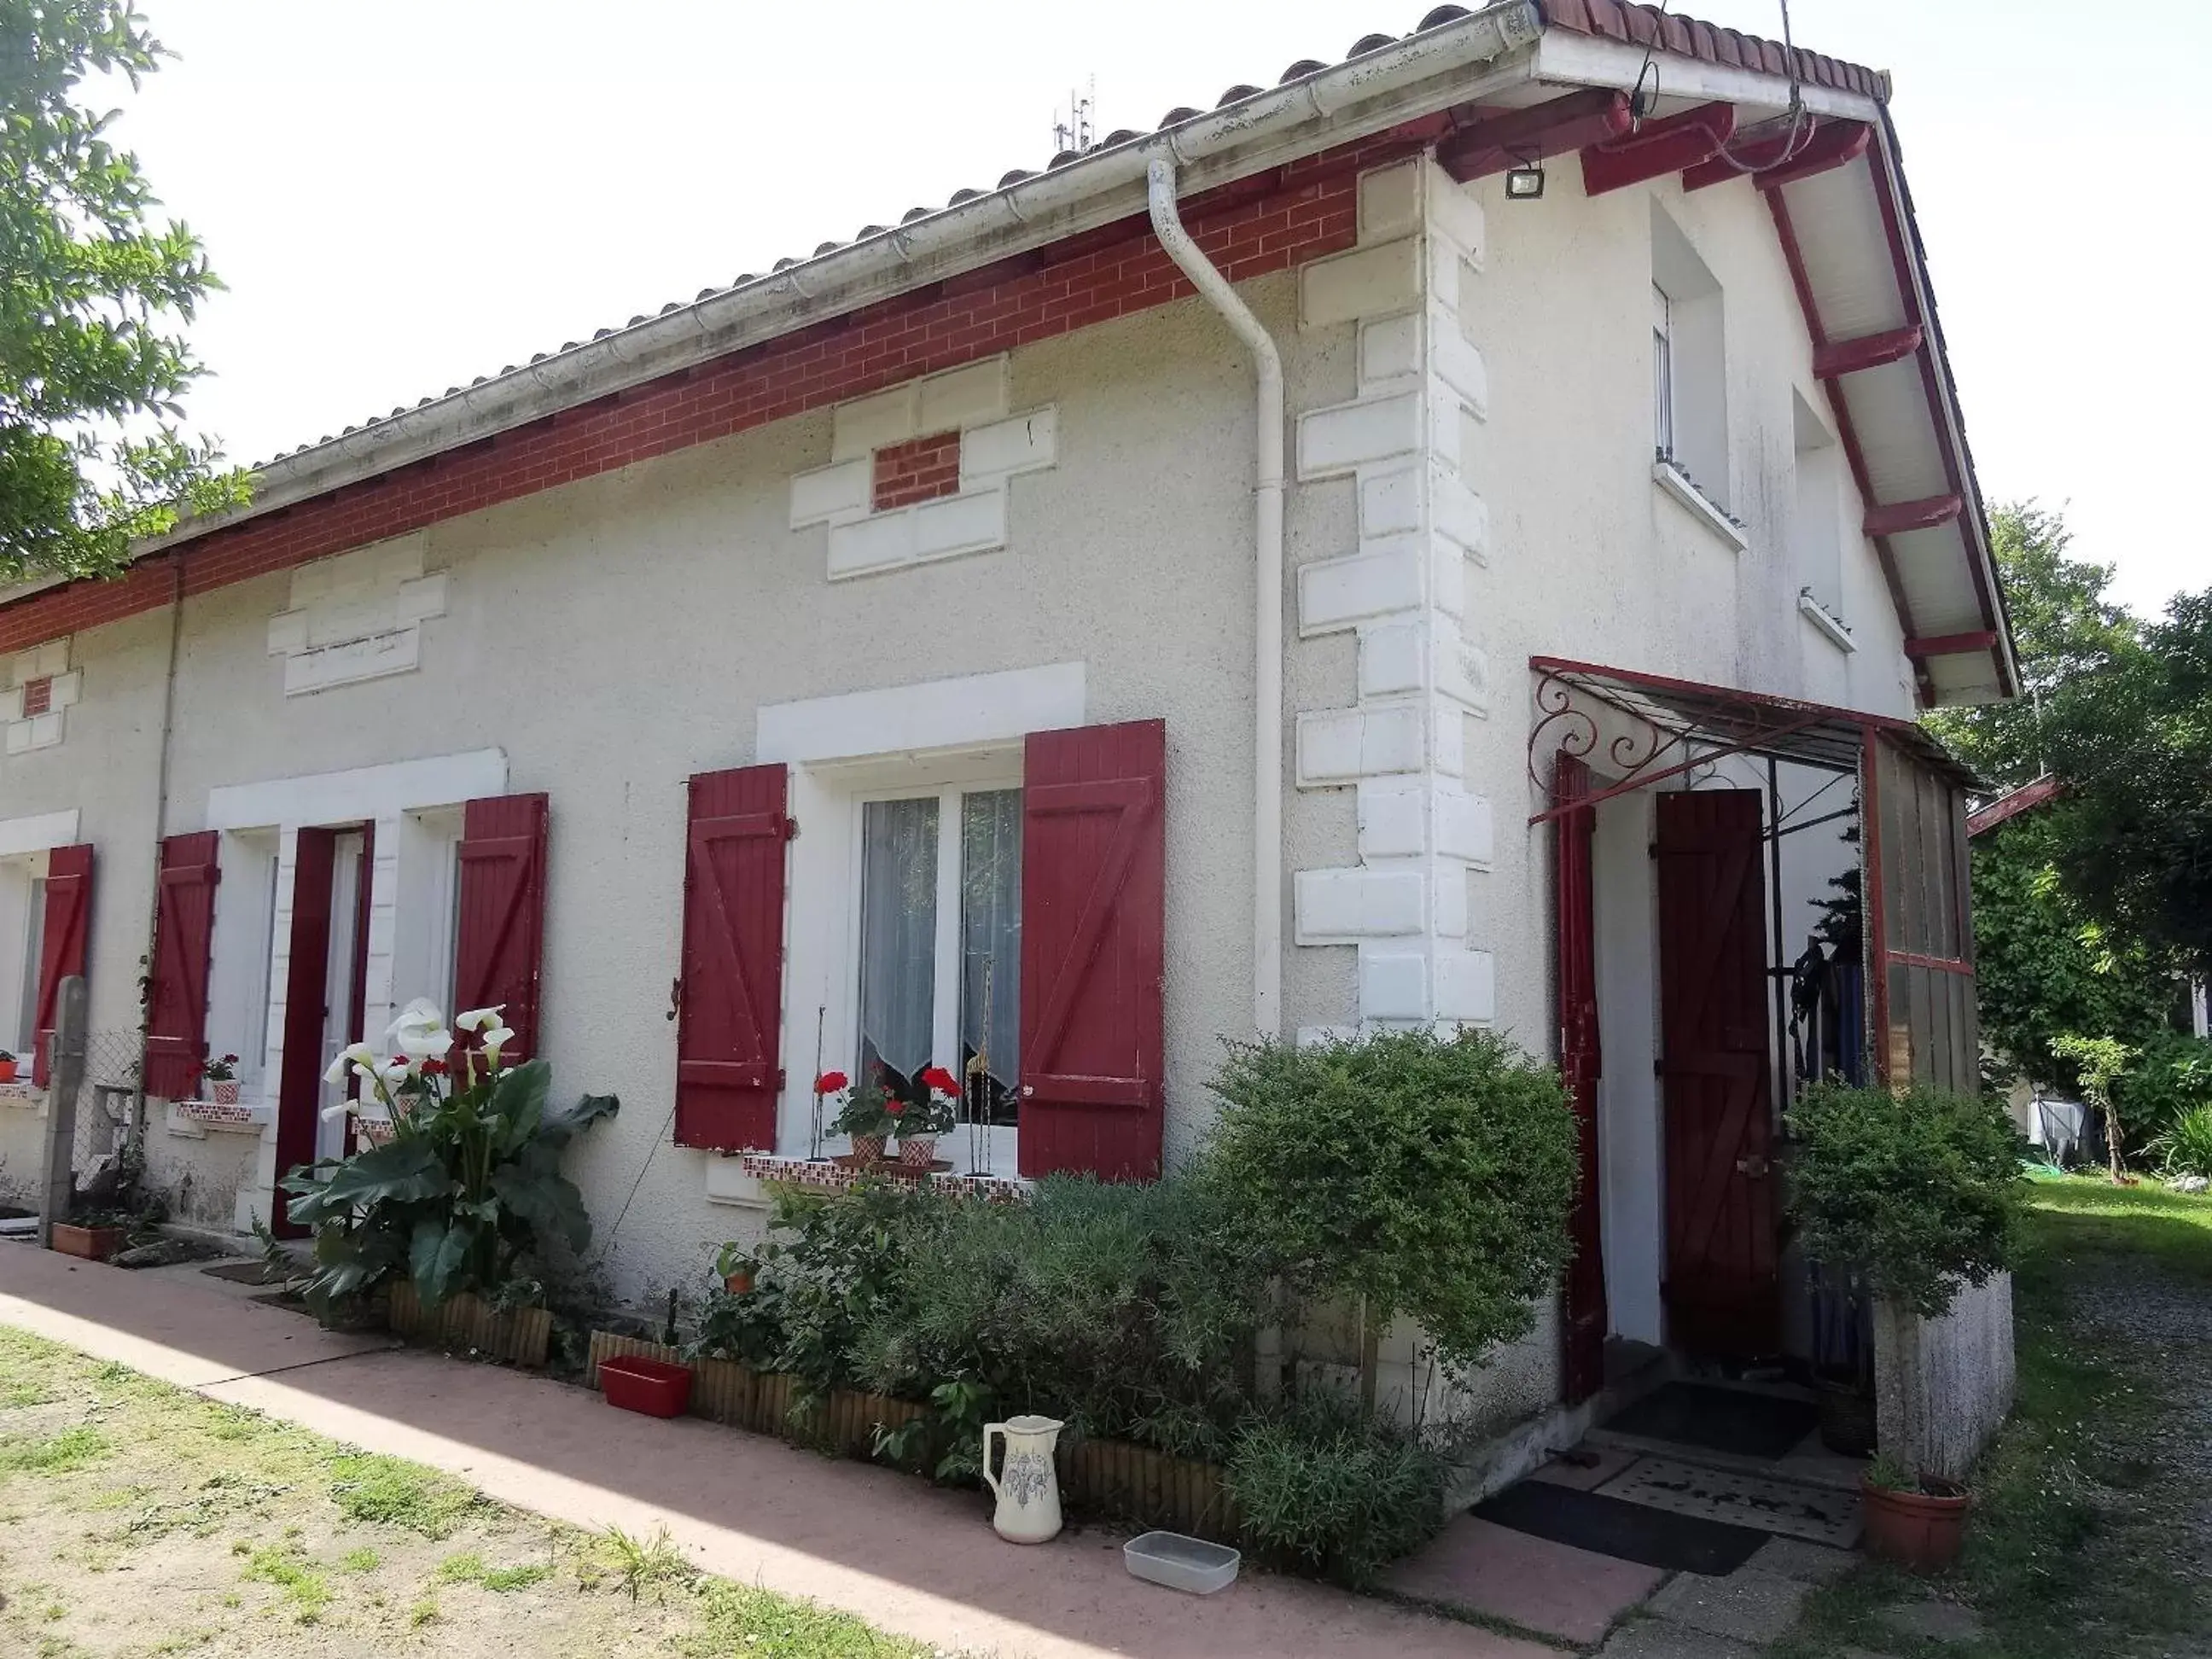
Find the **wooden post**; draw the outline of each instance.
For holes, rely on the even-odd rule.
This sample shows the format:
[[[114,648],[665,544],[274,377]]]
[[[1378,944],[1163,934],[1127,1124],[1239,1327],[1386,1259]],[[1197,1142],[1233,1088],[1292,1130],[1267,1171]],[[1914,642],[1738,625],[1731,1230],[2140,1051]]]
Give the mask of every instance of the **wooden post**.
[[[88,985],[82,975],[65,977],[58,988],[51,1060],[42,1167],[39,1241],[41,1248],[51,1248],[54,1222],[66,1219],[74,1191],[73,1158],[77,1102],[83,1078],[87,1046]]]

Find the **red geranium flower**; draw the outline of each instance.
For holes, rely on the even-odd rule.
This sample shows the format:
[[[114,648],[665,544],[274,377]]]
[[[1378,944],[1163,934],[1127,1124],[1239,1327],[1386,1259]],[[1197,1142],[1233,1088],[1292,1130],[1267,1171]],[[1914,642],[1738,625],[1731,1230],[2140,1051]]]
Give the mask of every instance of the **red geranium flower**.
[[[818,1094],[834,1093],[847,1089],[850,1081],[844,1071],[832,1070],[820,1074],[816,1080],[814,1086],[815,1092]]]
[[[885,1110],[894,1117],[901,1116],[907,1109],[907,1103],[901,1100],[893,1099],[886,1103]]]
[[[420,1068],[422,1073],[426,1076],[439,1076],[446,1074],[449,1069],[447,1062],[440,1059],[433,1058],[424,1060]]]
[[[936,1065],[923,1069],[918,1079],[927,1088],[937,1092],[957,1098],[961,1092],[957,1081],[946,1069]]]

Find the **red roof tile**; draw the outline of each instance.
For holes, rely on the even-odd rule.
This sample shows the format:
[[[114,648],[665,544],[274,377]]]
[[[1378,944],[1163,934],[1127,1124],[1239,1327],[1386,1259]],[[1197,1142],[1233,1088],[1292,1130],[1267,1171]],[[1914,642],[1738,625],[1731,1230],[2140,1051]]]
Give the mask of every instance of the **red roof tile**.
[[[1725,65],[1777,75],[1790,75],[1790,51],[1780,43],[1624,0],[1539,0],[1547,23],[1552,27],[1601,37]],[[1795,52],[1798,79],[1885,100],[1888,91],[1887,75],[1866,67],[1798,49]]]

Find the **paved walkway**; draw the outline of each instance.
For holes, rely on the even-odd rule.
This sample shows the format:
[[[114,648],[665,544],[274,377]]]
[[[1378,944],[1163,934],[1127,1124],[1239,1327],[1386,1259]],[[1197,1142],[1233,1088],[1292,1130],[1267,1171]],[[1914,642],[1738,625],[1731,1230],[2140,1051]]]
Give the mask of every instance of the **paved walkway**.
[[[949,1649],[1024,1659],[1242,1659],[1243,1656],[1328,1656],[1355,1659],[1555,1659],[1559,1650],[1296,1580],[1255,1573],[1214,1598],[1191,1598],[1130,1578],[1121,1563],[1121,1533],[1086,1528],[1033,1549],[1006,1545],[991,1532],[981,1499],[860,1463],[832,1461],[695,1419],[664,1422],[609,1410],[595,1394],[528,1374],[397,1348],[386,1339],[326,1334],[298,1315],[255,1304],[189,1268],[135,1273],[0,1243],[0,1321],[342,1441],[445,1468],[501,1501],[580,1525],[648,1531],[662,1523],[704,1571],[848,1609],[880,1626]]]

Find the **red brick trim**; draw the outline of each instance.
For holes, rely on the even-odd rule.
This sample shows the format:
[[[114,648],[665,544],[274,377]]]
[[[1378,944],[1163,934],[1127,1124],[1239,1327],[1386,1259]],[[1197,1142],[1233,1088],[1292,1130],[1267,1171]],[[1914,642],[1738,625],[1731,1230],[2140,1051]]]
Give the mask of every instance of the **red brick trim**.
[[[14,651],[163,606],[173,595],[172,564],[183,561],[182,594],[196,595],[672,452],[1191,295],[1194,292],[1139,216],[799,331],[188,542],[140,562],[119,579],[52,588],[0,609],[0,652]],[[1185,219],[1200,245],[1232,281],[1244,281],[1354,246],[1357,173],[1421,149],[1444,123],[1431,119],[1283,166],[1200,195],[1185,204]]]
[[[872,456],[872,510],[881,512],[957,493],[960,477],[961,436],[957,430],[933,434],[877,449]]]

